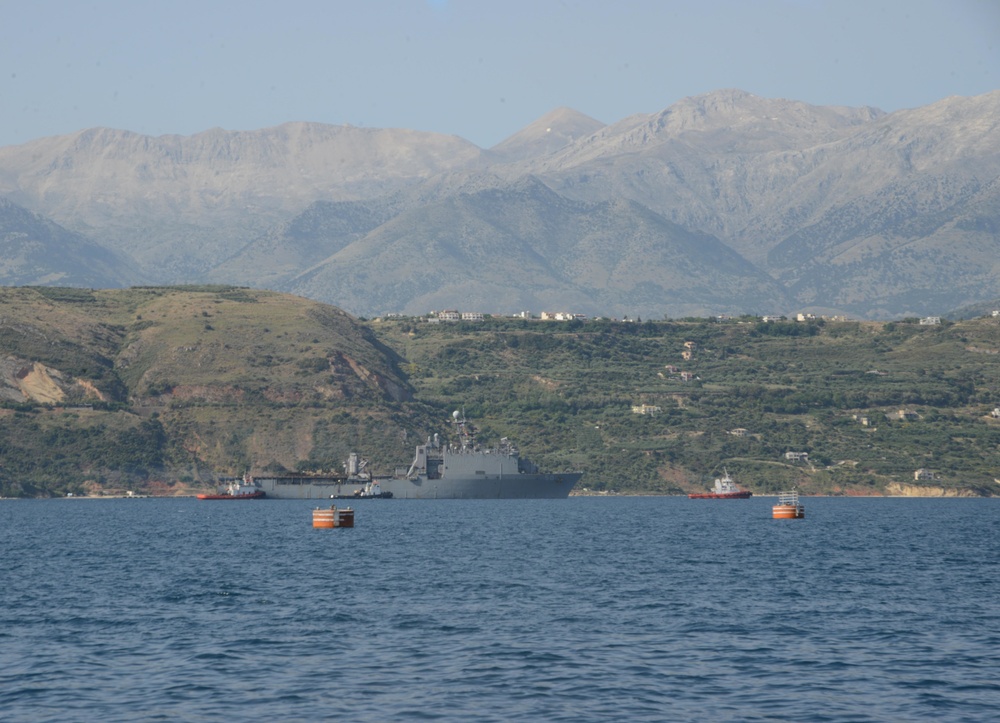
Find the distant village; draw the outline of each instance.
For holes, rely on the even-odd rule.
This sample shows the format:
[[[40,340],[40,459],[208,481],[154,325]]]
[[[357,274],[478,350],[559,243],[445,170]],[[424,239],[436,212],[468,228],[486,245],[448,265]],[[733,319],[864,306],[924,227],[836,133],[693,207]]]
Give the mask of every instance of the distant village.
[[[621,318],[597,316],[591,317],[580,313],[543,311],[536,315],[529,311],[525,311],[504,315],[493,314],[476,311],[451,310],[431,311],[424,315],[416,318],[427,323],[460,322],[479,322],[493,318],[509,318],[536,321],[553,321],[558,322],[581,321],[606,321],[630,323],[641,323],[641,318],[625,317]],[[834,322],[844,322],[852,320],[843,315],[819,316],[809,313],[799,313],[792,317],[781,315],[746,315],[735,317],[727,315],[717,315],[707,318],[714,321],[759,322],[765,323],[791,321],[800,322],[808,322],[820,320]],[[929,316],[918,319],[919,325],[940,325],[942,321],[940,316]],[[379,318],[391,319],[415,318],[401,313],[388,313]],[[993,310],[990,315],[994,317],[1000,317],[1000,310]]]
[[[630,323],[642,323],[641,318],[624,317],[622,318],[597,316],[591,317],[580,313],[543,311],[536,315],[529,311],[524,311],[506,315],[500,315],[474,311],[442,310],[440,311],[431,311],[427,314],[416,318],[429,323],[456,322],[477,322],[492,318],[508,318],[538,321],[555,321],[559,322],[578,321],[606,321]],[[848,317],[839,315],[818,317],[812,314],[799,313],[793,320],[785,316],[771,315],[757,316],[749,315],[737,317],[718,315],[707,318],[717,321],[751,321],[774,322],[794,320],[801,322],[814,321],[818,319],[829,321],[849,321]],[[401,313],[387,313],[382,318],[389,319],[414,318]],[[940,324],[940,317],[929,317],[920,320],[920,324]]]

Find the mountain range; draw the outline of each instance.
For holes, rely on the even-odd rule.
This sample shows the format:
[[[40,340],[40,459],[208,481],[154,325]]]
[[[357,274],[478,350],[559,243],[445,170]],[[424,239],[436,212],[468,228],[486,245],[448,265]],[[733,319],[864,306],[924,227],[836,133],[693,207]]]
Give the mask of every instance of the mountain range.
[[[366,317],[391,312],[418,314],[444,308],[502,313],[549,310],[612,316],[669,317],[807,312],[879,319],[938,314],[1000,298],[1000,91],[888,113],[872,108],[827,107],[724,90],[681,100],[656,114],[637,114],[608,125],[567,108],[556,109],[489,150],[458,137],[418,131],[295,123],[254,131],[211,130],[191,136],[149,136],[101,127],[0,149],[0,284],[101,287],[182,283],[238,284],[299,294]]]

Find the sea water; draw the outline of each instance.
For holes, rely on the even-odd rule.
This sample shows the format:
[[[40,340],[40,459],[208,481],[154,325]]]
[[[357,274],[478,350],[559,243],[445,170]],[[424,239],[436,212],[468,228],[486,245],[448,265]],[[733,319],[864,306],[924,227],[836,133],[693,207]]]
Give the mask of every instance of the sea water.
[[[773,520],[770,498],[719,501],[648,497],[578,498],[563,500],[360,500],[354,529],[312,529],[313,501],[203,501],[179,499],[0,501],[0,719],[5,721],[428,720],[458,721],[995,720],[1000,712],[1000,499],[804,499],[805,520]]]

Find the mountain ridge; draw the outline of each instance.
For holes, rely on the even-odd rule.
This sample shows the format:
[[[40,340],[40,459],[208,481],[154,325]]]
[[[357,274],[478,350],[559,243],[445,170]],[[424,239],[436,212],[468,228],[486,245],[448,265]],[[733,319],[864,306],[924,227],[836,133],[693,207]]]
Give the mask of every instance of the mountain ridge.
[[[94,129],[0,149],[0,195],[134,261],[139,272],[155,282],[234,282],[310,294],[363,315],[408,309],[432,299],[443,306],[505,310],[503,299],[530,299],[566,307],[599,297],[607,315],[667,314],[687,288],[725,288],[726,278],[697,263],[697,277],[651,289],[638,309],[626,289],[556,283],[549,294],[521,293],[518,273],[498,274],[472,264],[416,285],[406,270],[469,254],[505,237],[483,217],[470,225],[476,234],[464,239],[442,223],[449,216],[415,211],[438,208],[448,199],[510,188],[511,203],[522,180],[531,178],[568,201],[595,204],[628,201],[633,225],[650,211],[671,224],[720,243],[772,282],[771,310],[784,313],[823,307],[866,319],[938,313],[1000,295],[995,208],[1000,205],[1000,90],[973,97],[951,97],[920,108],[885,113],[877,109],[818,106],[727,89],[683,99],[660,111],[605,124],[568,108],[554,109],[488,150],[453,136],[396,129],[366,129],[297,122],[258,131],[209,130],[192,136],[147,137],[125,131]],[[316,265],[373,234],[384,242],[383,226],[404,215],[414,236],[451,238],[437,260],[418,255],[412,243],[383,258],[377,276],[400,279],[394,288],[337,297],[338,283],[317,281]],[[568,236],[558,248],[529,233],[519,241],[545,247],[548,265],[575,263],[577,279],[600,277],[599,267],[583,269]],[[669,258],[628,234],[604,239],[625,257]],[[734,306],[702,296],[682,306],[693,314],[733,313]],[[539,220],[522,204],[507,209],[507,215],[524,212],[526,229]],[[741,311],[760,311],[760,300],[751,293]],[[670,267],[646,263],[667,279],[675,276]],[[478,211],[496,216],[491,203],[481,203]],[[398,306],[386,309],[375,298]]]

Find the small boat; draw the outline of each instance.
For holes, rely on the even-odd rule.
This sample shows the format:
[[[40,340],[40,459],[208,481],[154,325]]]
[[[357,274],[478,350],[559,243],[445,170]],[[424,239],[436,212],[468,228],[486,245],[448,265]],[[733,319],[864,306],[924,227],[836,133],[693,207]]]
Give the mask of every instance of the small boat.
[[[773,519],[799,519],[804,518],[804,507],[800,504],[797,491],[779,493],[778,503],[772,507]]]
[[[251,476],[245,473],[242,479],[231,481],[226,487],[215,494],[198,494],[196,499],[203,500],[233,500],[258,499],[266,497],[266,493],[258,487]]]
[[[382,491],[379,482],[370,479],[363,487],[355,490],[353,494],[347,495],[330,495],[331,499],[366,499],[370,498],[381,499],[389,499],[393,497],[393,493],[389,491]]]
[[[725,471],[724,477],[715,479],[713,491],[705,493],[692,493],[688,495],[690,499],[746,499],[751,497],[753,493],[748,490],[744,490],[738,487],[727,471]]]

